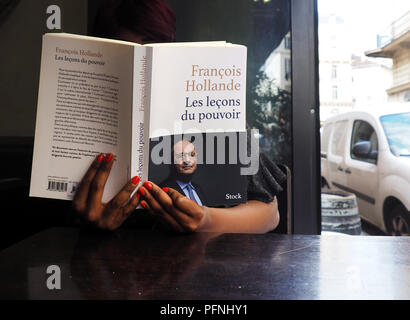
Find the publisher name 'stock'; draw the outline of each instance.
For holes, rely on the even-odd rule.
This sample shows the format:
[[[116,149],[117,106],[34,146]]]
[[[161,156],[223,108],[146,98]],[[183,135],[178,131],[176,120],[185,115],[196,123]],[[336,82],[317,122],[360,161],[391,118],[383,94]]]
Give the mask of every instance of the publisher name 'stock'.
[[[225,199],[229,200],[236,199],[234,200],[241,199],[242,199],[242,197],[241,193],[233,194],[226,193],[225,198]]]

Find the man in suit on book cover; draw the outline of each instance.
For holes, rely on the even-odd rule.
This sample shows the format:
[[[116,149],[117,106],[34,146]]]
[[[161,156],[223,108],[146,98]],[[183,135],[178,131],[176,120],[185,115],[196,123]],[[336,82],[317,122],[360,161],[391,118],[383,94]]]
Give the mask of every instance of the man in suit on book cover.
[[[175,143],[172,149],[172,157],[174,160],[169,177],[160,184],[161,187],[171,187],[200,205],[206,205],[206,198],[200,186],[196,183],[192,181],[192,179],[197,169],[197,155],[194,144],[187,140],[182,140]]]

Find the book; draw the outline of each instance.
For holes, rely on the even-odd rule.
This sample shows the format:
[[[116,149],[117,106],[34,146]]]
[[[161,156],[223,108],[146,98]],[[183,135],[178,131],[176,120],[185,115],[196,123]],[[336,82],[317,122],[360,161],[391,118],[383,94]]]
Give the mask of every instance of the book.
[[[139,176],[142,182],[149,180],[161,186],[173,187],[191,197],[191,191],[185,188],[189,184],[196,191],[192,193],[199,204],[212,206],[231,205],[246,202],[247,178],[240,170],[249,163],[240,161],[246,148],[246,47],[221,41],[216,42],[168,43],[141,45],[129,42],[61,33],[52,33],[43,35],[39,89],[30,192],[29,196],[69,200],[73,198],[80,182],[93,160],[101,153],[111,153],[115,155],[115,161],[104,190],[103,201],[108,202],[133,176]]]

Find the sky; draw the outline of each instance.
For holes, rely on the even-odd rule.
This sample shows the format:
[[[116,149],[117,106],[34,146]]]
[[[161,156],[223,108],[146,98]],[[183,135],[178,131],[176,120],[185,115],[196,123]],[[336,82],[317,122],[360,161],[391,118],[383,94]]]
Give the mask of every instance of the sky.
[[[343,17],[345,21],[346,33],[348,33],[353,53],[361,54],[365,51],[376,49],[376,40],[377,34],[387,29],[389,25],[410,10],[410,0],[318,0],[318,9],[319,15],[323,14],[334,13]]]

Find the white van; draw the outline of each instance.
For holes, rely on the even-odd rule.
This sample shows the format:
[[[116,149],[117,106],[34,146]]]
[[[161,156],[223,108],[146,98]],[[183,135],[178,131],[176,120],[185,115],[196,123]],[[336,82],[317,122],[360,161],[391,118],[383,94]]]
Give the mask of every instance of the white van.
[[[356,194],[360,217],[376,226],[385,232],[392,235],[410,235],[410,103],[399,107],[385,107],[383,111],[353,111],[338,115],[326,120],[321,135],[321,154],[322,188],[338,189]]]

